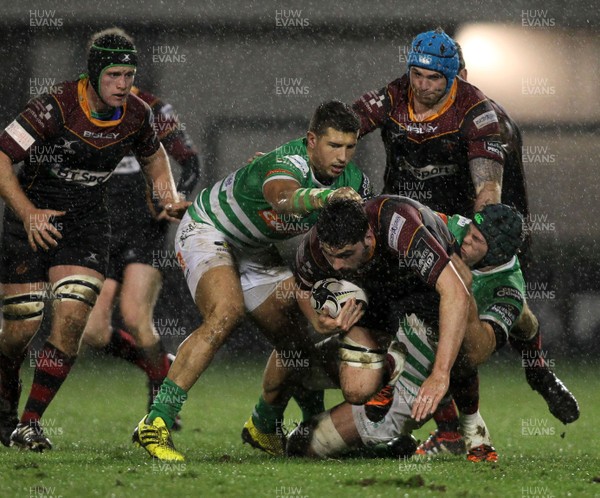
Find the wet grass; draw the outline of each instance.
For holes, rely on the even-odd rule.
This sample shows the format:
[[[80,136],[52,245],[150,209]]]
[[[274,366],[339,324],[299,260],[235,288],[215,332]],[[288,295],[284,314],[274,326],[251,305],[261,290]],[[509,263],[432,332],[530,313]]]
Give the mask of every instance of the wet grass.
[[[240,431],[259,394],[261,364],[240,364],[222,356],[193,389],[183,411],[185,429],[174,436],[175,443],[188,459],[183,464],[165,464],[150,460],[144,451],[130,444],[130,432],[145,412],[146,394],[143,374],[133,367],[107,359],[100,360],[84,356],[45,415],[46,427],[55,447],[51,452],[36,454],[0,447],[0,497],[154,497],[177,496],[276,497],[287,496],[318,497],[348,496],[541,497],[600,497],[600,452],[593,423],[600,409],[598,370],[592,366],[557,362],[557,370],[579,399],[582,411],[580,420],[566,428],[550,415],[542,399],[529,389],[518,366],[501,361],[487,365],[482,372],[482,409],[501,459],[497,464],[473,464],[459,457],[402,461],[390,459],[353,459],[324,461],[282,460],[270,457],[241,444]],[[300,417],[294,405],[285,416],[288,424]],[[31,370],[25,367],[23,374],[25,391],[30,387]],[[339,393],[328,392],[328,405],[339,400]],[[416,433],[419,438],[426,438],[429,426]]]

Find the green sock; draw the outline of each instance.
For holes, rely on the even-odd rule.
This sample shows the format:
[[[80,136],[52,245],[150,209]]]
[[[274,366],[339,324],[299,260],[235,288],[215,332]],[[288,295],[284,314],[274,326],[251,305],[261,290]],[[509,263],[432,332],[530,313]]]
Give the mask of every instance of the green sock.
[[[169,429],[171,429],[177,416],[181,409],[183,404],[187,398],[187,392],[182,389],[170,379],[165,378],[155,399],[152,405],[151,410],[147,418],[147,422],[151,423],[154,419],[158,417],[162,418]]]
[[[293,398],[301,409],[303,418],[303,422],[307,422],[311,418],[316,415],[325,411],[324,400],[324,391],[320,390],[314,391],[301,389],[303,390],[294,394]]]
[[[263,433],[276,433],[279,426],[280,428],[283,421],[283,414],[286,407],[279,405],[271,405],[265,402],[261,394],[252,414],[252,420],[256,428]]]

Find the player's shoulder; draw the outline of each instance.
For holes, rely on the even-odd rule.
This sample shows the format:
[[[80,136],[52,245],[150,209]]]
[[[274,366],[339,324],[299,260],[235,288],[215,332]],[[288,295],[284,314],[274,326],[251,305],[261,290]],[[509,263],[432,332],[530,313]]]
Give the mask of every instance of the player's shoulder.
[[[401,76],[390,82],[386,85],[387,91],[396,92],[407,92],[409,85],[409,77],[406,73]]]
[[[524,291],[525,283],[518,258],[516,255],[510,261],[491,270],[485,271],[473,271],[474,276],[478,277],[482,281],[488,281],[503,287],[510,287],[518,290],[518,292],[522,298]]]
[[[130,92],[127,99],[127,111],[137,117],[145,116],[152,111],[152,110],[149,104],[137,95]]]
[[[385,89],[389,97],[394,105],[397,105],[401,102],[406,101],[408,97],[409,79],[408,74],[403,74],[402,76],[394,80],[387,84]]]
[[[491,102],[485,94],[474,85],[460,78],[456,78],[457,85],[456,100],[457,104],[462,107],[467,111],[477,104],[482,103],[491,108]]]
[[[161,106],[162,102],[160,98],[154,94],[148,91],[142,89],[138,87],[132,87],[131,94],[136,96],[143,101],[149,105],[153,109],[157,106]]]
[[[37,102],[56,102],[64,112],[77,105],[78,105],[78,81],[65,81],[48,88],[48,92],[37,96],[31,99],[29,103],[31,104]]]
[[[310,177],[310,169],[307,151],[306,140],[301,137],[285,143],[281,145],[266,155],[261,158],[261,162],[266,163],[270,166],[280,167],[285,169],[292,168],[300,171],[303,177]]]

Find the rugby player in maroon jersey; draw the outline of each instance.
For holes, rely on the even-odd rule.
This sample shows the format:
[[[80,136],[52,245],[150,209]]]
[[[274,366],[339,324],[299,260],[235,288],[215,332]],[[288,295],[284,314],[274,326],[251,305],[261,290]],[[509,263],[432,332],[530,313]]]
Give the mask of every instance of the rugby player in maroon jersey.
[[[168,220],[158,219],[160,212],[159,200],[149,192],[150,186],[143,175],[142,167],[132,152],[123,158],[106,184],[110,221],[112,231],[108,270],[102,290],[87,322],[83,340],[87,344],[130,362],[142,369],[148,378],[150,403],[167,374],[172,356],[167,355],[161,340],[161,333],[171,333],[170,326],[156,327],[152,316],[162,285],[161,270],[170,262],[167,248]],[[200,176],[200,159],[197,151],[172,106],[151,93],[133,86],[131,92],[149,105],[154,115],[154,128],[166,151],[181,167],[181,174],[177,186],[177,193],[185,199],[194,189]],[[118,296],[124,329],[112,329],[112,313]],[[123,29],[111,28],[95,35],[110,34],[124,35]],[[175,427],[180,428],[178,419]]]
[[[167,156],[152,126],[152,114],[149,106],[130,93],[137,64],[137,53],[131,39],[123,36],[105,35],[95,39],[88,55],[88,74],[75,81],[65,82],[52,92],[31,100],[20,114],[0,133],[0,193],[7,206],[4,217],[0,271],[4,299],[2,306],[4,326],[0,336],[0,439],[2,443],[36,451],[50,449],[53,445],[44,434],[40,419],[74,365],[87,318],[101,290],[107,266],[110,235],[105,183],[121,159],[132,150],[139,157],[146,175],[163,207],[162,217],[180,216],[186,207],[178,199]],[[19,369],[27,353],[28,345],[39,329],[44,311],[44,300],[49,294],[53,301],[51,334],[40,351],[35,353],[35,369],[31,391],[20,420],[17,415],[20,390]],[[24,161],[17,176],[13,171],[13,165]]]

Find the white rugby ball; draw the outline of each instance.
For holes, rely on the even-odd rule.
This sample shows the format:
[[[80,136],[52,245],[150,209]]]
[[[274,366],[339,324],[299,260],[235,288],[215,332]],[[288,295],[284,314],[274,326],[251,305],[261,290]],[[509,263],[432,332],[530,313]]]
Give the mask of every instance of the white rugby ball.
[[[332,278],[328,278],[315,283],[312,288],[310,301],[312,306],[315,311],[320,312],[327,307],[330,316],[334,318],[338,316],[344,303],[353,298],[363,303],[363,310],[368,304],[368,299],[363,289],[348,281]]]

